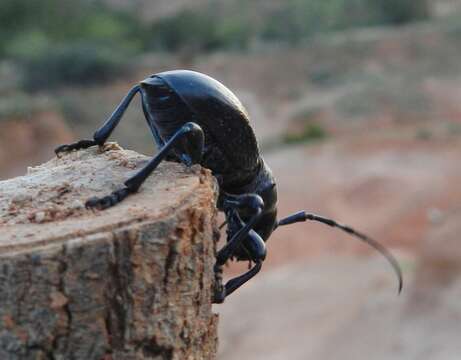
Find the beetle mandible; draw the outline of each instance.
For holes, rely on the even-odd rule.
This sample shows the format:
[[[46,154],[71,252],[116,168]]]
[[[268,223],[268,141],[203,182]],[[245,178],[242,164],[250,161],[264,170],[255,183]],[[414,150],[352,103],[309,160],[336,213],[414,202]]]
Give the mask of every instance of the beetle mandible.
[[[204,74],[187,70],[174,70],[151,75],[133,87],[104,124],[94,133],[93,140],[82,140],[71,144],[58,146],[55,151],[57,155],[63,152],[85,148],[96,145],[102,146],[119,122],[134,96],[140,92],[143,112],[159,151],[140,171],[125,181],[124,186],[105,197],[88,199],[85,207],[104,209],[116,204],[132,193],[136,192],[152,171],[165,159],[181,162],[189,166],[197,163],[211,170],[219,183],[218,209],[225,214],[227,226],[227,242],[217,254],[215,268],[217,278],[221,277],[223,265],[230,259],[245,260],[253,264],[247,272],[230,280],[226,284],[215,289],[213,303],[222,303],[226,297],[258,273],[266,256],[265,242],[278,227],[309,220],[316,221],[341,229],[372,246],[387,258],[397,274],[400,292],[402,288],[402,274],[399,265],[390,252],[379,243],[346,225],[342,225],[331,219],[301,211],[277,221],[277,196],[276,183],[270,169],[262,157],[246,110],[232,92],[218,81]]]

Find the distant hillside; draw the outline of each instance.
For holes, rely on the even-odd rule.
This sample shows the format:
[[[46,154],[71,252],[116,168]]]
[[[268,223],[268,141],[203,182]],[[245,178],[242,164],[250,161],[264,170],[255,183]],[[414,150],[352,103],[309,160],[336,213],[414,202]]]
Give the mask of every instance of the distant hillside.
[[[201,6],[209,2],[209,0],[159,0],[155,1],[147,0],[134,0],[130,1],[124,0],[103,0],[104,3],[117,9],[129,10],[133,10],[143,19],[150,22],[161,18],[170,16],[175,14],[182,10],[191,8],[193,9]]]
[[[445,16],[453,14],[455,12],[460,12],[461,10],[461,0],[432,0],[431,3],[432,10],[434,15],[437,16]]]
[[[148,0],[103,0],[103,2],[118,9],[131,10],[135,10],[140,17],[148,21],[156,20],[161,18],[171,16],[185,9],[198,9],[211,4],[216,4],[230,8],[237,8],[241,0],[158,0],[154,1]],[[439,16],[451,15],[454,11],[461,11],[461,0],[428,0],[432,15]],[[287,4],[285,0],[255,0],[251,2],[251,7],[255,9],[263,16],[269,11]]]

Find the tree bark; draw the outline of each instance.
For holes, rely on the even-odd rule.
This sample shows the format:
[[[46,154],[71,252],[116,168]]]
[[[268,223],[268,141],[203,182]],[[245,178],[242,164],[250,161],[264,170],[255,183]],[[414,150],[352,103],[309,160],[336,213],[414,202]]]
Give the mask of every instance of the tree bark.
[[[27,175],[0,182],[0,359],[213,359],[216,353],[217,339],[217,315],[212,314],[211,301],[214,278],[213,268],[217,239],[215,202],[216,198],[215,182],[209,171],[198,167],[187,168],[180,164],[163,162],[138,191],[113,208],[102,211],[84,209],[84,201],[92,196],[103,196],[120,187],[125,179],[143,166],[148,158],[112,144],[102,149],[93,148],[70,153],[29,170]]]

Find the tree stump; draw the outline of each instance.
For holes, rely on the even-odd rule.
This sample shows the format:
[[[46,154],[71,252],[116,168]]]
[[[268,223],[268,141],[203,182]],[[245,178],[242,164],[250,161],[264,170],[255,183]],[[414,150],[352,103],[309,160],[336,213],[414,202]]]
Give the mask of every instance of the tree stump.
[[[145,164],[148,158],[131,151],[123,150],[115,144],[110,144],[103,149],[92,148],[66,154],[37,167],[29,169],[27,175],[0,182],[0,359],[211,359],[215,357],[217,342],[217,315],[212,314],[211,299],[215,279],[213,271],[218,233],[216,229],[216,186],[210,172],[198,166],[187,168],[180,164],[163,162],[138,191],[114,207],[102,211],[85,209],[84,201],[92,196],[103,196],[120,187],[125,179]]]

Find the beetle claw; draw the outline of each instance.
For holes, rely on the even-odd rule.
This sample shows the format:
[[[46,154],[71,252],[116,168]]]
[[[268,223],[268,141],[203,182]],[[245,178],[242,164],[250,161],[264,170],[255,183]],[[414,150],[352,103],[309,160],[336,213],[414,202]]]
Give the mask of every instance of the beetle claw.
[[[61,145],[59,146],[54,150],[57,157],[60,158],[62,153],[70,151],[69,146],[70,145],[64,144],[66,145]]]
[[[73,150],[77,150],[87,148],[98,144],[93,140],[81,140],[79,141],[74,143],[61,145],[55,148],[55,153],[58,158],[61,158],[60,154],[62,153],[69,152]]]
[[[109,195],[100,198],[96,197],[91,198],[86,201],[85,206],[87,208],[95,208],[99,210],[103,210],[113,206],[121,201],[132,192],[129,188],[126,187],[115,191]]]
[[[86,201],[85,206],[87,208],[97,208],[100,201],[100,199],[96,197],[92,197]]]
[[[101,198],[95,197],[91,198],[85,203],[85,207],[88,208],[94,208],[99,210],[103,210],[108,208],[114,205],[111,196],[106,196]]]

